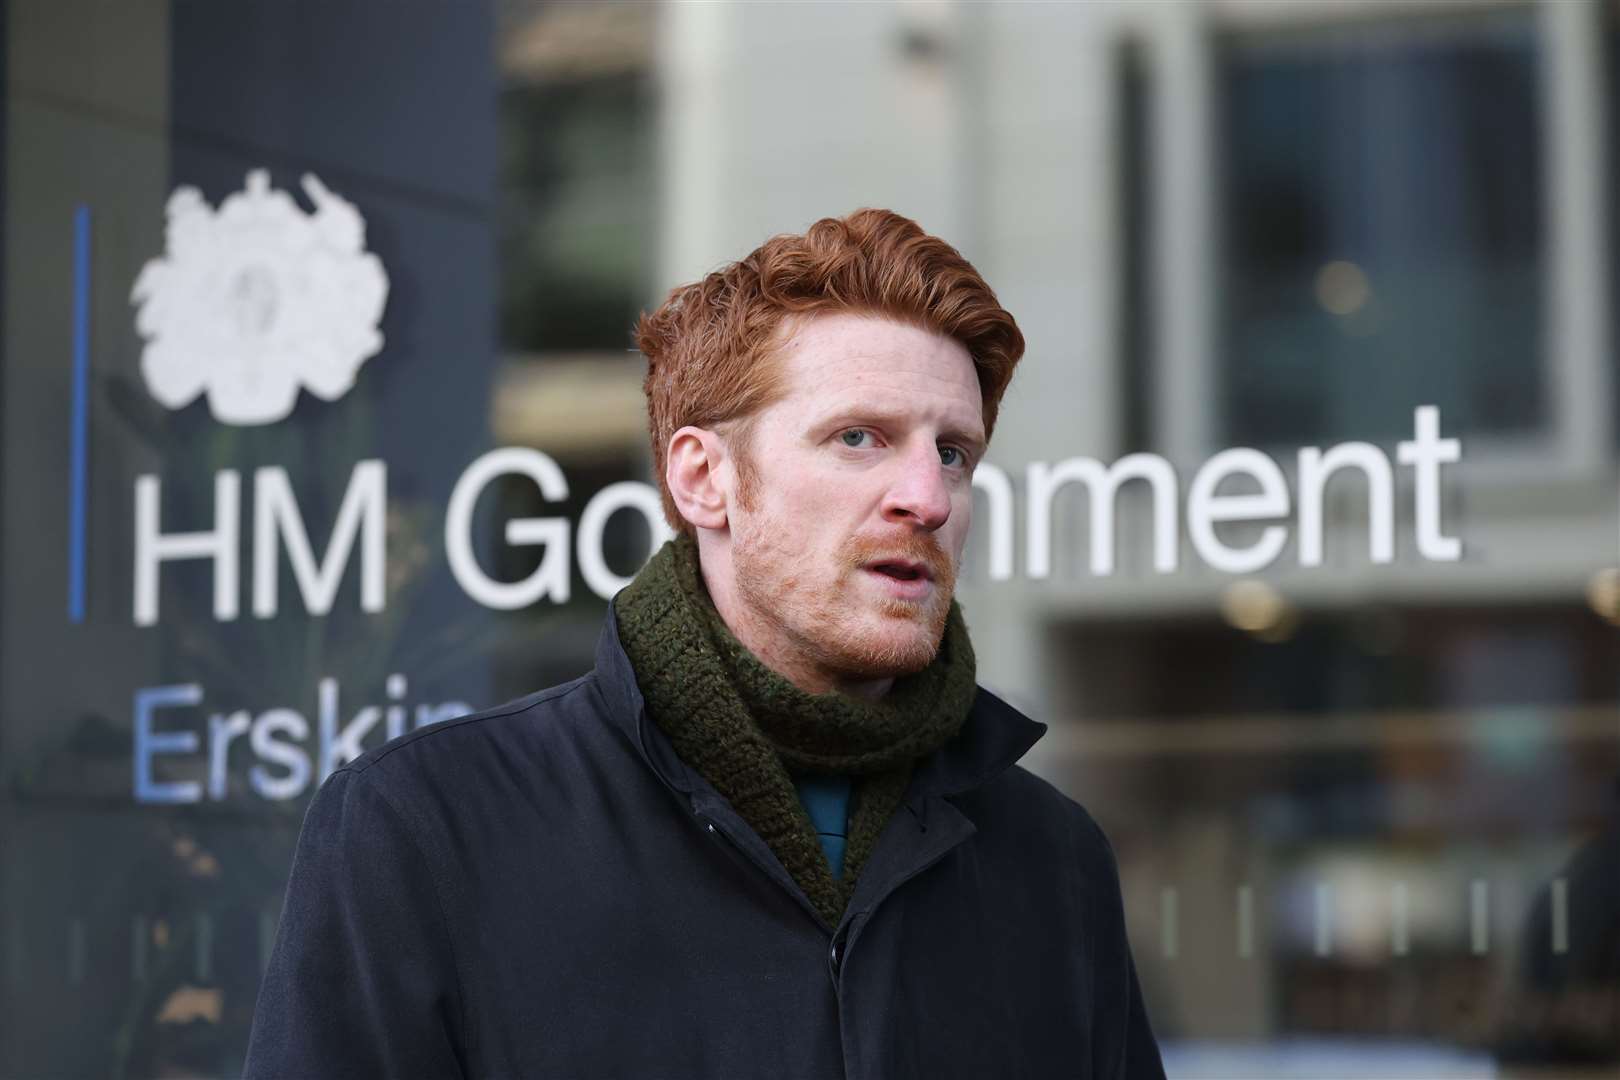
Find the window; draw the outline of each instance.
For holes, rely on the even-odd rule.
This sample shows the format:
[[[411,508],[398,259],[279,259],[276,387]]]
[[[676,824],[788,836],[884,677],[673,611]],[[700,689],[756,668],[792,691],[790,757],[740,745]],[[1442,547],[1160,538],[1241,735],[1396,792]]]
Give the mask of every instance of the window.
[[[1227,444],[1300,444],[1397,436],[1417,404],[1439,404],[1450,428],[1465,434],[1529,435],[1545,425],[1549,408],[1541,356],[1543,243],[1537,54],[1533,12],[1515,10],[1467,17],[1316,27],[1300,32],[1236,33],[1223,39],[1217,63],[1219,174],[1218,211],[1219,427]]]
[[[630,346],[629,330],[648,299],[656,251],[655,116],[651,61],[655,10],[649,6],[552,4],[515,14],[501,47],[501,338],[505,350],[529,353],[593,350],[622,351]]]

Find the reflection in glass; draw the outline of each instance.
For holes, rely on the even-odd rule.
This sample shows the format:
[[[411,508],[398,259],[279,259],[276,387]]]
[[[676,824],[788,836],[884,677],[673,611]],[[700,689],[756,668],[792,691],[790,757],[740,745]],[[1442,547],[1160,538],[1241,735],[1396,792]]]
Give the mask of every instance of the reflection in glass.
[[[1539,57],[1533,11],[1314,27],[1294,32],[1236,33],[1221,37],[1218,64],[1221,369],[1223,445],[1315,444],[1396,436],[1413,404],[1437,404],[1454,430],[1495,435],[1532,435],[1548,418],[1541,357],[1543,258]]]

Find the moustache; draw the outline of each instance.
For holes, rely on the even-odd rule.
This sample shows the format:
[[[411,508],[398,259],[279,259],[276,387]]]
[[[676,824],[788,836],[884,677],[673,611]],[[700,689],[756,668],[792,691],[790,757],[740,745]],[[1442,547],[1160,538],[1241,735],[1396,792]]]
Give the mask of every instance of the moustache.
[[[925,566],[929,577],[948,592],[953,588],[955,571],[953,562],[932,534],[911,533],[890,538],[852,537],[846,546],[847,565],[852,569],[858,569],[876,563],[890,561],[917,563]]]

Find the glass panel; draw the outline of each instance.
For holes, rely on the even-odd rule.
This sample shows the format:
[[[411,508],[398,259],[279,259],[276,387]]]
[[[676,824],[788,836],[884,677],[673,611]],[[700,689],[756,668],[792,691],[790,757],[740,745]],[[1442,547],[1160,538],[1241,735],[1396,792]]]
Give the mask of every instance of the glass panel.
[[[503,348],[522,352],[604,350],[621,354],[633,346],[628,334],[650,291],[656,247],[652,58],[656,9],[650,5],[621,5],[619,10],[593,10],[589,5],[555,4],[525,12],[510,10],[508,32],[501,42],[501,319]]]
[[[1217,70],[1221,170],[1220,237],[1221,386],[1225,444],[1260,445],[1388,438],[1405,433],[1413,403],[1436,404],[1459,432],[1498,435],[1536,434],[1550,422],[1541,349],[1543,248],[1539,65],[1533,13],[1516,10],[1464,18],[1334,25],[1286,33],[1232,34],[1222,37]]]
[[[639,394],[627,331],[647,291],[656,228],[647,73],[654,8],[511,7],[498,30],[488,4],[399,8],[367,2],[307,5],[5,4],[5,365],[0,371],[4,627],[0,641],[0,1076],[239,1075],[261,972],[273,940],[294,844],[310,794],[333,767],[392,737],[586,670],[605,602],[560,546],[567,588],[515,612],[470,600],[467,580],[509,584],[533,577],[545,548],[503,542],[509,516],[577,521],[588,498],[613,481],[641,475],[641,410],[604,425],[599,413],[622,411],[625,379],[585,378],[558,357],[604,352]],[[530,476],[491,476],[458,526],[451,493],[493,443],[531,443],[547,427],[570,493],[548,500]],[[615,514],[599,543],[607,567],[632,573],[650,534],[636,513]],[[472,568],[452,566],[448,536],[467,535]]]
[[[556,462],[569,486],[562,499],[517,476],[498,483],[500,520],[547,518],[576,523],[595,494],[613,482],[644,477],[648,452],[640,385],[644,367],[631,336],[638,313],[650,302],[658,245],[654,56],[659,12],[654,4],[507,4],[496,53],[500,71],[500,366],[494,398],[495,434],[500,444],[534,446]],[[532,605],[515,613],[489,647],[494,658],[495,700],[507,700],[574,677],[591,666],[604,605],[575,558],[567,602]],[[643,516],[620,512],[608,520],[600,543],[605,565],[617,575],[632,577],[652,538]],[[513,545],[494,552],[497,575],[508,582],[526,579],[554,554],[547,548]]]

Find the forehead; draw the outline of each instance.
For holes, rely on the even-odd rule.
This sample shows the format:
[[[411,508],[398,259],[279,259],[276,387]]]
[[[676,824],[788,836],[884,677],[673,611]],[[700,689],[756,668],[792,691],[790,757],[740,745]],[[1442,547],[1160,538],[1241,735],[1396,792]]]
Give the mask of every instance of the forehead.
[[[785,391],[782,403],[822,410],[859,405],[907,406],[943,414],[956,425],[982,427],[982,398],[976,370],[966,347],[952,338],[882,316],[842,312],[818,315],[791,323],[778,355]]]

